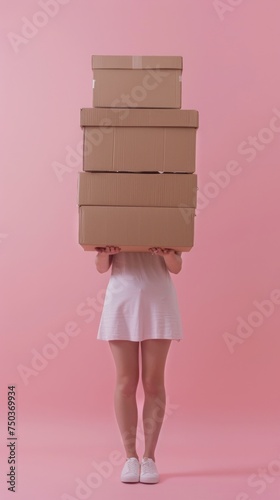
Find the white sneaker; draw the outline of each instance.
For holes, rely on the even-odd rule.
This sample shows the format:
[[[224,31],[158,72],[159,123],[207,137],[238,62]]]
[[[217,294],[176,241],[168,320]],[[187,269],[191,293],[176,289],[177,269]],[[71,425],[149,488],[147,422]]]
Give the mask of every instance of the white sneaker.
[[[159,475],[155,462],[150,458],[144,457],[141,463],[141,467],[140,480],[141,483],[147,483],[151,484],[158,483],[159,481]]]
[[[136,457],[132,457],[127,459],[124,465],[123,469],[121,473],[121,481],[130,483],[139,482],[140,476],[140,465],[139,461]]]

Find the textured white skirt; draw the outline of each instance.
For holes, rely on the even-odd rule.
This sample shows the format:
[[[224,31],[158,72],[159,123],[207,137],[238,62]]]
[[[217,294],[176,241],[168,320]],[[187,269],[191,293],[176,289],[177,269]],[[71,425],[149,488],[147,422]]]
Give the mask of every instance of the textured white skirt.
[[[141,341],[149,339],[171,339],[179,341],[183,338],[183,331],[176,291],[172,279],[162,256],[154,255],[148,252],[121,252],[113,255],[111,274],[106,290],[97,336],[98,340],[120,340]]]

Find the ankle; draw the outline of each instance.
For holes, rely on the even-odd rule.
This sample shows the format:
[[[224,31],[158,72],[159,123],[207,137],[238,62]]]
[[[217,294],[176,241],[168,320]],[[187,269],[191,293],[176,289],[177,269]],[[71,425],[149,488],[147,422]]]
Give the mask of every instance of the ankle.
[[[144,454],[143,456],[143,460],[149,458],[153,460],[155,463],[155,456],[151,454],[150,455],[148,454]]]
[[[131,454],[132,453],[128,454],[127,453],[126,459],[133,458],[137,458],[139,461],[139,457],[137,453]]]

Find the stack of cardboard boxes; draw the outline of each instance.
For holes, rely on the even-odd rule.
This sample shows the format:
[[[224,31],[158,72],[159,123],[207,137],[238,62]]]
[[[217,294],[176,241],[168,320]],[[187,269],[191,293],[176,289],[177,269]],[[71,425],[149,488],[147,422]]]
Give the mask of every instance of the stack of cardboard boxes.
[[[181,110],[182,57],[124,56],[92,56],[93,75],[93,107],[81,109],[81,125],[84,133],[83,172],[79,173],[78,195],[79,213],[79,243],[86,250],[93,250],[97,247],[118,246],[123,251],[147,251],[152,247],[171,248],[178,251],[189,251],[194,245],[194,221],[197,198],[197,177],[195,173],[196,143],[196,133],[198,126],[198,112],[194,110]]]

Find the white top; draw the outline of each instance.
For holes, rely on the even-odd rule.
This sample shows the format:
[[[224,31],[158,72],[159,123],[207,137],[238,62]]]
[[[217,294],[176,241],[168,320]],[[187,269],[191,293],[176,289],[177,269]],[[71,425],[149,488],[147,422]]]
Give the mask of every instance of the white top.
[[[111,276],[107,287],[97,336],[98,340],[121,340],[142,341],[148,339],[173,339],[179,341],[183,336],[183,332],[176,292],[172,279],[162,256],[152,254],[148,252],[121,252],[113,255]]]

